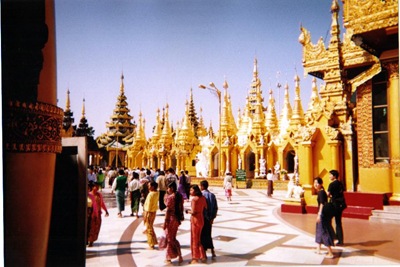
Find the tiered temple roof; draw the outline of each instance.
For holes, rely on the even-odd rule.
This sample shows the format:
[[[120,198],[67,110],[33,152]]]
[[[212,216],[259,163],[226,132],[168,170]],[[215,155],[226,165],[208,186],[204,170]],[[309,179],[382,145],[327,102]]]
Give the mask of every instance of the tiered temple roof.
[[[97,138],[97,143],[100,148],[105,147],[112,149],[116,147],[120,148],[125,146],[132,142],[132,138],[128,138],[134,133],[136,126],[132,121],[133,117],[129,114],[129,110],[126,96],[124,90],[124,77],[122,73],[121,78],[120,93],[118,96],[117,101],[109,122],[106,123],[107,131],[108,132],[104,133]]]

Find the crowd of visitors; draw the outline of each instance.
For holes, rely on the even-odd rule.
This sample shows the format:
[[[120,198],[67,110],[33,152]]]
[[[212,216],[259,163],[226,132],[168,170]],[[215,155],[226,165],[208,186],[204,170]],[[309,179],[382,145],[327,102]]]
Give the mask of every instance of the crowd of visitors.
[[[109,216],[101,191],[108,179],[108,184],[115,196],[118,211],[117,216],[122,218],[125,207],[125,199],[129,196],[130,202],[131,215],[139,219],[140,202],[142,206],[142,213],[147,242],[152,250],[158,245],[162,249],[166,248],[165,264],[172,264],[172,259],[178,258],[178,263],[182,263],[182,257],[180,243],[176,238],[178,229],[184,218],[184,201],[191,201],[191,208],[186,210],[185,214],[190,214],[191,236],[190,245],[192,258],[190,264],[203,262],[207,259],[206,252],[210,248],[212,258],[216,257],[212,237],[212,226],[218,211],[218,205],[215,195],[208,190],[209,185],[207,180],[200,181],[200,185],[192,184],[188,171],[181,171],[179,178],[172,167],[164,171],[139,168],[135,170],[107,168],[105,170],[89,167],[87,176],[88,182],[88,191],[87,246],[93,246],[93,242],[97,240],[100,231],[102,208],[105,212],[105,217]],[[333,241],[338,240],[336,246],[343,245],[344,240],[341,220],[343,211],[347,206],[344,197],[344,185],[338,180],[339,174],[337,170],[331,170],[329,176],[331,181],[326,192],[323,184],[323,180],[319,177],[314,178],[314,186],[317,195],[318,211],[315,240],[317,244],[316,253],[321,254],[321,245],[326,246],[328,251],[325,258],[333,258],[332,246],[336,245]],[[165,237],[157,238],[154,229],[154,223],[158,209],[166,214],[163,226]],[[232,182],[233,176],[228,172],[224,178],[223,185],[227,201],[231,201],[232,191]],[[273,191],[272,186],[268,184],[267,196],[271,197]],[[335,218],[336,233],[332,226],[332,218]],[[271,175],[270,170],[267,176]]]
[[[210,248],[212,257],[216,257],[212,237],[212,224],[217,215],[218,207],[215,195],[208,190],[208,182],[204,180],[198,185],[193,185],[188,171],[181,171],[179,178],[172,167],[164,171],[158,169],[154,171],[150,169],[138,168],[136,170],[108,168],[104,170],[88,167],[88,179],[90,190],[88,201],[88,208],[90,205],[90,220],[88,219],[88,245],[92,246],[99,233],[101,224],[101,209],[106,210],[106,216],[109,215],[100,191],[107,184],[115,195],[117,211],[117,216],[122,218],[127,196],[130,201],[131,216],[139,217],[140,204],[142,208],[142,214],[144,226],[144,232],[150,249],[154,249],[156,245],[166,249],[165,264],[172,264],[173,259],[178,258],[178,264],[183,261],[180,244],[176,237],[178,229],[184,219],[184,201],[191,201],[191,208],[186,210],[186,214],[190,214],[191,230],[191,248],[192,258],[190,263],[196,263],[206,260],[206,250]],[[165,219],[163,227],[165,237],[157,238],[154,228],[157,209],[165,213]],[[159,241],[163,239],[163,244]]]

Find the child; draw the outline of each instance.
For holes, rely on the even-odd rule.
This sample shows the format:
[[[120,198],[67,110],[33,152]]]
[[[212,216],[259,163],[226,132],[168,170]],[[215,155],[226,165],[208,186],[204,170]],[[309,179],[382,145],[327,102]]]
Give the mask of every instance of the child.
[[[233,178],[230,172],[229,171],[226,175],[224,179],[223,187],[225,190],[225,196],[227,197],[227,201],[231,201],[232,191],[232,178]]]

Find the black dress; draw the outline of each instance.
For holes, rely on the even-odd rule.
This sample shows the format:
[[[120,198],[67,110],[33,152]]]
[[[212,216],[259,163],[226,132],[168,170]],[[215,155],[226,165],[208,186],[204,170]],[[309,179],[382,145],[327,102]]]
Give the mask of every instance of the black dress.
[[[334,231],[331,224],[332,216],[328,214],[327,215],[326,209],[322,209],[322,213],[320,218],[320,222],[316,224],[316,231],[315,242],[319,244],[322,244],[326,246],[333,246],[334,244]],[[318,208],[322,202],[323,206],[327,204],[327,196],[326,192],[322,189],[318,192],[317,202],[318,200]]]

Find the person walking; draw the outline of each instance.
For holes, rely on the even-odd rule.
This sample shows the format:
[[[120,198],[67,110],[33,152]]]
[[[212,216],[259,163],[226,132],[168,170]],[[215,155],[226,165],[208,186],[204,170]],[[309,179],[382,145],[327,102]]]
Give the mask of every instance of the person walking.
[[[207,209],[204,215],[204,225],[201,234],[201,242],[203,247],[206,252],[208,248],[211,249],[212,258],[215,258],[216,256],[214,249],[213,241],[212,236],[212,226],[215,218],[216,218],[218,210],[218,206],[217,201],[215,195],[208,190],[209,184],[207,180],[202,180],[200,183],[200,187],[202,194],[205,198],[207,203]]]
[[[333,258],[334,256],[332,252],[332,248],[331,248],[334,244],[333,239],[334,241],[334,234],[333,229],[331,223],[333,215],[333,210],[328,202],[327,194],[323,186],[323,182],[322,178],[318,177],[314,179],[314,183],[313,185],[317,192],[318,212],[316,223],[316,232],[315,241],[318,245],[316,251],[317,254],[321,254],[321,246],[322,244],[326,246],[329,252],[325,255],[325,258]]]
[[[99,186],[99,191],[101,192],[104,187],[105,187],[105,174],[104,174],[102,169],[101,168],[98,170],[97,177],[97,183]]]
[[[146,229],[147,238],[147,242],[150,248],[153,249],[158,242],[157,237],[154,230],[154,223],[156,215],[156,212],[158,208],[159,194],[158,190],[157,192],[158,184],[155,182],[150,182],[148,183],[149,193],[146,198],[144,205],[144,221]]]
[[[140,198],[141,196],[140,189],[139,174],[135,172],[132,172],[131,175],[132,175],[132,179],[129,183],[128,188],[129,193],[131,202],[131,216],[134,216],[136,213],[136,218],[139,218],[139,208]]]
[[[201,191],[198,185],[192,185],[190,191],[190,195],[192,196],[191,209],[185,211],[192,216],[190,220],[191,224],[191,243],[190,241],[192,259],[190,263],[193,264],[199,263],[199,259],[204,262],[206,261],[206,255],[203,247],[201,243],[201,235],[202,229],[204,225],[204,210],[207,209],[207,204],[206,200]]]
[[[161,169],[158,173],[157,181],[159,193],[160,194],[159,199],[159,208],[162,212],[166,207],[166,205],[164,202],[164,198],[166,194],[167,190],[167,184],[165,175],[164,171],[161,171]]]
[[[167,168],[166,174],[166,178],[167,184],[171,184],[169,183],[174,182],[177,184],[177,188],[179,187],[179,183],[178,179],[179,180],[177,175],[176,174],[174,169],[173,168],[169,168],[168,170]]]
[[[335,209],[335,215],[334,213],[336,228],[336,236],[338,241],[337,246],[344,246],[344,236],[342,224],[342,216],[343,210],[347,207],[344,196],[344,187],[341,181],[338,180],[339,176],[339,172],[336,170],[331,170],[329,173],[329,177],[331,181],[328,187],[327,193],[330,198],[333,205]]]
[[[112,187],[113,184],[115,179],[117,176],[117,172],[114,167],[110,167],[110,168],[107,174],[109,187]]]
[[[267,178],[268,184],[267,195],[268,197],[272,197],[273,193],[273,176],[272,171],[270,168],[267,173]]]
[[[104,202],[102,194],[98,191],[99,189],[99,185],[92,181],[90,181],[88,187],[89,192],[88,193],[88,205],[87,203],[88,211],[87,231],[88,235],[87,240],[88,247],[92,247],[94,242],[98,239],[99,234],[102,222],[101,213],[102,215],[102,209],[106,212],[105,217],[108,217],[109,215],[107,208]]]
[[[232,193],[232,180],[233,178],[230,172],[227,172],[224,178],[223,187],[225,191],[225,196],[226,196],[228,201],[231,201]]]
[[[88,182],[97,182],[97,177],[95,171],[94,173],[94,169],[93,166],[89,166],[87,176]]]
[[[114,179],[112,186],[112,192],[115,192],[116,199],[118,211],[118,217],[121,218],[123,217],[122,212],[123,210],[124,212],[125,204],[125,193],[127,182],[127,178],[125,175],[125,171],[121,168],[118,172],[119,175]]]
[[[167,189],[167,193],[165,196],[165,203],[167,208],[163,228],[165,232],[166,238],[166,258],[165,263],[169,265],[172,264],[172,259],[178,257],[178,262],[181,263],[183,262],[181,251],[181,247],[179,241],[176,239],[178,228],[181,223],[184,219],[183,206],[183,199],[181,194],[177,190],[176,183],[173,182],[168,185]]]
[[[186,193],[186,177],[184,171],[181,171],[181,176],[179,177],[179,181],[178,192],[182,195],[183,199],[189,201],[189,197]]]
[[[188,202],[189,200],[190,194],[191,180],[192,180],[188,170],[185,170],[186,182],[186,186],[185,191],[188,198]]]

